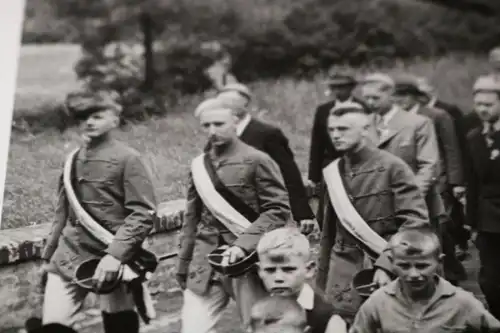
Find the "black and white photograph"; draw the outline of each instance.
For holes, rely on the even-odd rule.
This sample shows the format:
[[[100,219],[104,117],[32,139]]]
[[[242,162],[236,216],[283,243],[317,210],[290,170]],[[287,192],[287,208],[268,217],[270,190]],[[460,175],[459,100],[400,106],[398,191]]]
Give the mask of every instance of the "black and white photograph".
[[[500,1],[494,0],[25,0],[3,5],[2,60],[2,141],[7,149],[0,159],[0,193],[0,333],[389,333],[500,332]]]

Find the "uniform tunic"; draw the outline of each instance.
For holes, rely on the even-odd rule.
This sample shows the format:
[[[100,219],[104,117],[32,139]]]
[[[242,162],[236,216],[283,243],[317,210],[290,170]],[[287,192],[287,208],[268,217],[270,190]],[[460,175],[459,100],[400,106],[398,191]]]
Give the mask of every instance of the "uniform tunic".
[[[389,153],[368,145],[350,157],[344,156],[339,165],[341,176],[345,179],[346,189],[355,208],[361,216],[373,230],[386,239],[393,235],[403,225],[418,225],[428,223],[428,214],[424,198],[418,186],[414,175],[408,166],[399,158]],[[371,263],[366,259],[363,251],[359,248],[355,239],[351,237],[338,221],[330,203],[321,237],[319,272],[317,278],[318,287],[326,287],[325,291],[327,300],[333,304],[337,310],[354,315],[362,301],[351,286],[354,275]],[[324,202],[331,203],[328,197]]]
[[[126,262],[131,258],[153,228],[151,213],[156,210],[156,201],[155,192],[151,179],[151,174],[137,151],[115,140],[109,138],[94,146],[81,149],[77,155],[74,170],[74,189],[83,208],[102,226],[115,235],[114,240],[109,247],[104,246],[91,237],[76,219],[67,201],[61,182],[59,190],[59,199],[56,211],[56,219],[41,258],[50,259],[51,271],[66,279],[72,279],[77,266],[82,262],[90,258],[104,256],[107,252],[122,262]]]

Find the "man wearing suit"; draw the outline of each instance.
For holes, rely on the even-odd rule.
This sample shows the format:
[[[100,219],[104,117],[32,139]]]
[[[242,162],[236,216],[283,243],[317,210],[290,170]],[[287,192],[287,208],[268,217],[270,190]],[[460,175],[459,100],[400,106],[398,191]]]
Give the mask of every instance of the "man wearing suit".
[[[319,187],[319,193],[316,194],[319,196],[318,211],[316,216],[321,228],[324,211],[320,208],[325,206],[323,202],[325,187],[322,181],[322,169],[331,162],[340,156],[339,152],[335,149],[332,143],[327,130],[327,120],[331,110],[340,103],[355,102],[364,105],[363,101],[351,95],[357,83],[353,76],[342,74],[331,74],[327,82],[328,88],[327,93],[333,99],[317,107],[314,116],[313,125],[311,133],[311,137],[308,172],[308,181],[307,186],[312,193]]]
[[[454,124],[452,118],[444,111],[440,109],[427,107],[421,103],[419,99],[423,94],[419,89],[417,80],[411,77],[401,77],[396,81],[395,96],[396,103],[407,112],[422,115],[432,120],[436,131],[439,149],[439,154],[441,158],[440,171],[437,186],[438,191],[443,201],[446,212],[446,221],[440,224],[441,228],[442,243],[445,256],[443,263],[445,275],[446,279],[456,284],[461,280],[466,278],[465,270],[461,263],[456,259],[455,250],[455,242],[452,236],[453,225],[454,221],[451,220],[451,209],[454,197],[458,196],[465,193],[464,178],[461,162],[461,156]]]
[[[205,153],[194,160],[191,169],[183,224],[179,241],[179,257],[177,269],[177,279],[184,292],[184,302],[181,316],[183,333],[212,333],[231,297],[236,301],[242,323],[247,326],[250,316],[251,306],[266,294],[255,270],[251,268],[245,273],[236,277],[230,277],[216,272],[208,262],[207,255],[217,248],[225,246],[225,251],[221,256],[231,264],[253,253],[262,234],[285,225],[291,217],[288,195],[278,166],[268,155],[242,142],[237,135],[237,118],[234,114],[235,106],[219,99],[210,99],[200,104],[196,111],[201,126],[209,138]]]
[[[300,171],[294,159],[294,155],[289,146],[288,140],[282,131],[278,128],[272,125],[253,118],[249,112],[249,107],[252,97],[250,90],[245,86],[241,84],[230,84],[222,88],[217,98],[225,100],[237,106],[235,114],[238,119],[237,132],[240,139],[245,143],[255,148],[268,154],[278,165],[283,176],[289,195],[292,214],[295,221],[299,222],[302,230],[306,234],[312,231],[315,225],[315,217],[309,204],[308,199]]]
[[[469,177],[469,181],[466,199],[466,212],[467,222],[471,227],[473,231],[477,231],[476,245],[478,249],[480,261],[479,284],[488,304],[489,310],[496,318],[500,320],[500,269],[498,256],[500,252],[500,124],[500,82],[489,76],[479,77],[474,86],[474,110],[483,123],[482,127],[477,128],[470,132],[467,139],[469,152],[472,160]]]
[[[466,148],[467,139],[467,119],[458,106],[442,101],[437,98],[435,90],[425,78],[417,78],[419,90],[422,93],[419,99],[426,107],[441,109],[448,113],[453,119],[456,131],[461,157],[461,168],[464,175],[470,162],[470,157]],[[461,189],[456,188],[453,196],[448,196],[452,201],[451,214],[451,218],[453,222],[452,236],[457,244],[457,257],[461,260],[467,256],[468,245],[468,241],[470,237],[470,232],[464,228],[465,223],[464,208],[462,202],[465,198],[465,188]],[[463,180],[466,184],[466,179]]]

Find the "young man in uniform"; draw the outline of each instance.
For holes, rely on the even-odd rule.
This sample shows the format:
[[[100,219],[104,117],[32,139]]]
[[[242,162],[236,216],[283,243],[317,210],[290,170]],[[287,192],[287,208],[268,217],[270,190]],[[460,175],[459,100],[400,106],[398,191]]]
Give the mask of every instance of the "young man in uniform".
[[[249,267],[246,273],[232,277],[215,270],[207,260],[207,255],[217,249],[223,249],[221,265],[227,266],[248,258],[254,253],[261,235],[270,230],[283,226],[291,220],[291,215],[288,195],[278,166],[268,155],[242,142],[237,135],[237,126],[238,120],[235,114],[235,105],[220,99],[210,99],[200,104],[195,112],[202,128],[209,138],[205,153],[194,159],[191,169],[184,220],[179,244],[180,248],[177,275],[178,282],[184,290],[184,302],[182,310],[182,333],[202,333],[215,332],[215,325],[219,320],[231,297],[235,299],[243,324],[247,327],[252,304],[266,294],[255,270]]]
[[[73,282],[75,271],[79,264],[91,258],[101,258],[94,274],[97,289],[105,282],[114,281],[124,263],[129,262],[136,254],[142,243],[153,228],[152,214],[156,209],[156,199],[151,174],[144,161],[136,150],[114,139],[112,133],[119,124],[122,108],[115,99],[115,95],[107,92],[83,92],[69,95],[66,101],[67,108],[81,123],[81,129],[85,143],[78,152],[73,162],[74,177],[73,186],[80,203],[96,223],[114,235],[111,244],[107,246],[97,241],[85,228],[69,204],[65,186],[61,182],[55,220],[42,256],[46,263],[43,267],[42,274],[47,276],[43,309],[43,324],[58,323],[70,326],[75,324],[76,316],[82,308],[84,300],[88,292]],[[105,333],[139,332],[139,320],[132,295],[125,284],[121,283],[111,294],[99,295]]]
[[[259,274],[268,292],[273,295],[295,298],[306,312],[307,323],[310,329],[310,333],[337,333],[346,332],[346,325],[342,318],[336,313],[333,306],[325,301],[321,294],[314,291],[308,282],[312,279],[315,269],[315,263],[311,257],[311,251],[308,239],[295,228],[288,227],[276,229],[265,234],[261,239],[257,247],[257,252],[259,256]]]
[[[323,172],[328,192],[325,201],[328,205],[327,214],[321,236],[318,281],[322,282],[327,274],[325,292],[328,300],[340,311],[350,314],[351,318],[343,316],[344,320],[352,320],[361,303],[361,299],[352,288],[352,281],[355,275],[363,269],[373,267],[373,262],[377,260],[374,281],[378,286],[390,282],[390,277],[385,271],[390,269],[381,260],[388,238],[402,227],[429,223],[427,208],[415,176],[407,164],[397,157],[374,146],[369,140],[369,131],[371,124],[371,118],[364,107],[355,102],[334,108],[328,119],[328,131],[335,149],[343,153],[343,157],[324,168]]]
[[[313,230],[316,223],[314,214],[309,204],[305,188],[300,171],[295,161],[294,155],[289,145],[289,140],[279,128],[275,126],[257,119],[250,113],[249,106],[252,99],[252,95],[249,89],[245,86],[241,84],[230,84],[225,86],[217,96],[218,98],[233,102],[238,106],[236,114],[238,119],[237,132],[240,139],[245,143],[269,155],[278,165],[283,176],[284,180],[289,196],[293,219],[299,224],[304,233],[309,233]]]
[[[491,313],[500,321],[500,269],[498,257],[500,249],[500,135],[500,82],[489,75],[478,79],[474,86],[474,108],[479,118],[483,122],[482,127],[475,129],[468,134],[468,149],[471,156],[471,163],[466,201],[466,212],[467,222],[477,234],[476,245],[478,249],[480,262],[479,284],[488,304]]]
[[[442,257],[441,248],[438,236],[428,227],[403,229],[391,238],[390,243],[391,260],[398,278],[394,281],[373,293],[361,307],[350,330],[350,333],[424,332],[429,333],[454,332],[500,332],[500,322],[492,316],[472,294],[452,285],[437,274]]]
[[[315,109],[310,145],[307,188],[309,193],[319,196],[318,205],[318,210],[315,215],[321,228],[325,212],[322,210],[325,188],[324,184],[322,181],[322,169],[332,161],[340,156],[340,154],[331,143],[327,129],[327,119],[333,107],[346,102],[355,102],[363,104],[361,100],[352,95],[357,83],[354,77],[346,74],[332,73],[329,77],[326,83],[328,87],[328,94],[331,100],[319,106]]]

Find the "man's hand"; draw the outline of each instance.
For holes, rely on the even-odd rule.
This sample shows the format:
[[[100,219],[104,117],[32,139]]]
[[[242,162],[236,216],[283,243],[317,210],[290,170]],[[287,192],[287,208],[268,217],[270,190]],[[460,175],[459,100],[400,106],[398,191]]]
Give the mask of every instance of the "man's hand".
[[[313,219],[309,219],[305,220],[301,220],[300,223],[300,232],[306,235],[310,234],[314,229],[316,225],[317,222]]]
[[[44,292],[47,281],[48,274],[49,262],[44,262],[41,266],[38,271],[37,278],[36,291],[41,294],[45,293]]]
[[[177,273],[176,275],[176,279],[178,283],[182,290],[185,290],[187,285],[187,274]]]
[[[381,269],[376,269],[373,279],[373,282],[377,284],[380,288],[381,287],[391,282],[392,281],[388,273]]]
[[[304,183],[305,187],[307,196],[310,197],[314,195],[316,191],[317,184],[314,182],[308,179],[304,181]]]
[[[95,271],[93,278],[96,288],[100,289],[105,281],[112,281],[116,279],[122,264],[119,260],[108,254],[107,253],[100,261]]]
[[[466,189],[464,186],[454,186],[452,189],[453,195],[456,199],[458,201],[463,205],[465,205],[465,201]]]
[[[223,258],[221,262],[221,266],[226,266],[235,262],[245,257],[246,254],[245,254],[244,250],[237,246],[232,246],[228,248],[222,253]]]

